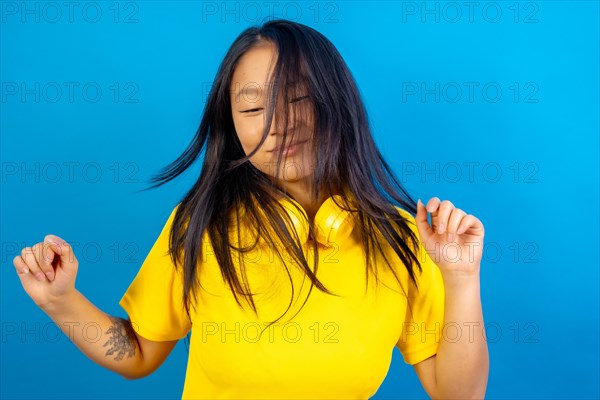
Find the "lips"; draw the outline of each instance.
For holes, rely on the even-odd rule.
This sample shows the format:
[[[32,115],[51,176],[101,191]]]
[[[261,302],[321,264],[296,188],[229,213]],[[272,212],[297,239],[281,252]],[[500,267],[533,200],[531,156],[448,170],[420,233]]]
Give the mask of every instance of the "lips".
[[[289,149],[294,147],[295,146],[308,142],[308,138],[307,140],[299,141],[287,144],[285,148],[284,147],[284,152]],[[279,152],[282,146],[279,146],[271,150],[269,151],[271,152]]]

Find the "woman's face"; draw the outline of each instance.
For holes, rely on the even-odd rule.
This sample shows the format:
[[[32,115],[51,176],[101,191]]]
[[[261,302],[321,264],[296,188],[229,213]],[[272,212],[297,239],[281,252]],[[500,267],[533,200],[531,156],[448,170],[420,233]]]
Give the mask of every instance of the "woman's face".
[[[239,60],[233,75],[230,89],[231,105],[234,125],[239,139],[246,155],[250,154],[259,144],[266,124],[268,90],[272,87],[268,80],[277,56],[275,46],[268,41],[248,51]],[[279,180],[285,182],[305,181],[312,175],[314,168],[312,152],[310,142],[313,130],[311,108],[305,91],[298,86],[290,92],[290,98],[287,105],[289,110],[286,143],[279,170]],[[250,160],[255,167],[271,177],[275,177],[279,149],[283,141],[283,121],[283,108],[284,100],[279,100],[267,138]],[[279,98],[283,97],[283,88],[280,88]],[[303,118],[298,118],[301,109]],[[299,143],[295,147],[291,143]]]

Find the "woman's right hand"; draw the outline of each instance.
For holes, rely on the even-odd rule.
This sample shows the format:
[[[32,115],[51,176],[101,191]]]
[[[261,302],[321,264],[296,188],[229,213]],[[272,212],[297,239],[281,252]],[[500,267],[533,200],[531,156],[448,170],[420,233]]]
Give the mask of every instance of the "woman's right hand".
[[[43,309],[54,305],[58,305],[75,292],[75,280],[78,268],[78,263],[71,246],[58,236],[52,235],[47,235],[42,242],[38,243],[31,247],[22,248],[21,255],[16,256],[13,260],[18,276],[25,291],[39,307]]]

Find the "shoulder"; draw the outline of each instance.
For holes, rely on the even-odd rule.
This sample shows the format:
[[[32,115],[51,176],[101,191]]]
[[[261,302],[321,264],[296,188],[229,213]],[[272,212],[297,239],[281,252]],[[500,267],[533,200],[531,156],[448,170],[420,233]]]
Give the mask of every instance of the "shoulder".
[[[415,216],[414,216],[408,211],[398,206],[394,205],[394,207],[407,224],[413,233],[418,237],[418,233]]]

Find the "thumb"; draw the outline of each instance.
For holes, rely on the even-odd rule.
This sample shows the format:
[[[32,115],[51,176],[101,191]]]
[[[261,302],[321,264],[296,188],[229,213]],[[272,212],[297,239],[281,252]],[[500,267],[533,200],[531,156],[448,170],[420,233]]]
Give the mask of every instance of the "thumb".
[[[59,257],[60,262],[60,266],[67,271],[76,271],[77,267],[77,262],[72,248],[66,241],[59,237],[55,235],[46,235],[44,242],[45,246],[49,249],[48,255],[51,264],[55,258],[55,254]]]
[[[428,213],[424,204],[418,198],[417,207],[417,213],[415,218],[415,222],[419,233],[420,238],[422,242],[426,242],[431,235],[435,233],[429,224],[428,219]]]

